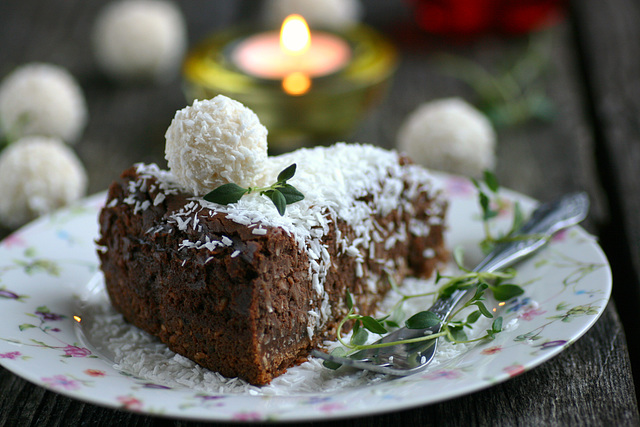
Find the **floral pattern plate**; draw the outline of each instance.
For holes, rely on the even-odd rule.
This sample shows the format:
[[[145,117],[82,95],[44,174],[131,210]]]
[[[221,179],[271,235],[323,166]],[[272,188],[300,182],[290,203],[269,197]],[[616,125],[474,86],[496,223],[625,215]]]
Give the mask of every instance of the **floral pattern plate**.
[[[105,196],[104,192],[86,199],[79,204],[38,220],[17,231],[0,243],[0,311],[4,314],[0,327],[0,363],[10,371],[38,385],[73,398],[104,406],[179,418],[216,421],[318,420],[367,415],[419,406],[459,396],[492,386],[533,368],[556,355],[586,332],[605,309],[611,292],[611,272],[607,259],[594,239],[580,227],[574,227],[555,237],[546,248],[518,266],[518,282],[525,287],[526,293],[499,309],[506,322],[517,325],[500,333],[494,341],[484,342],[454,357],[413,376],[382,381],[343,391],[279,396],[207,394],[189,389],[154,384],[116,369],[108,359],[84,346],[78,309],[80,297],[86,292],[98,270],[94,241],[97,235],[97,215]],[[483,238],[475,189],[466,179],[447,175],[437,175],[451,201],[448,240],[450,247],[463,245],[469,258],[480,258],[477,242]],[[534,201],[520,194],[502,190],[496,227],[508,227],[514,203],[518,201],[527,212],[535,205]]]

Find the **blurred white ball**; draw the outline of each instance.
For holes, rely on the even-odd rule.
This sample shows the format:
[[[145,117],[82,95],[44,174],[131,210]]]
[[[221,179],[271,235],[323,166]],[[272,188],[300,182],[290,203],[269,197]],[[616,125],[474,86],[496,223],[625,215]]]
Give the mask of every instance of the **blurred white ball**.
[[[8,146],[0,155],[0,222],[11,228],[15,228],[39,216],[66,205],[82,197],[85,193],[87,185],[87,176],[84,168],[72,149],[59,139],[39,136],[27,136]]]
[[[492,170],[495,166],[496,134],[488,118],[464,100],[457,98],[446,98],[422,104],[408,116],[398,131],[397,140],[398,150],[407,154],[416,162],[430,168],[467,176],[480,177],[484,170]]]
[[[165,156],[171,171],[181,185],[187,190],[196,195],[203,195],[223,184],[234,183],[243,187],[255,186],[259,179],[267,158],[267,129],[262,125],[254,112],[240,103],[222,95],[209,100],[195,101],[192,105],[177,112],[166,133]]]
[[[7,76],[0,85],[0,132],[10,139],[16,139],[28,135],[45,135],[59,138],[68,143],[76,142],[84,128],[86,124],[88,115],[86,103],[82,90],[72,75],[65,69],[56,65],[40,63],[31,63],[20,66]]]
[[[158,0],[120,0],[108,4],[100,13],[96,21],[93,33],[94,54],[99,65],[106,74],[114,78],[127,81],[146,80],[160,82],[166,81],[176,76],[187,47],[187,32],[186,25],[182,12],[173,2]]]
[[[359,22],[362,14],[362,7],[359,0],[267,0],[264,4],[263,14],[265,22],[273,26],[279,26],[288,15],[296,13],[303,16],[311,28],[324,28],[337,30],[351,26]]]

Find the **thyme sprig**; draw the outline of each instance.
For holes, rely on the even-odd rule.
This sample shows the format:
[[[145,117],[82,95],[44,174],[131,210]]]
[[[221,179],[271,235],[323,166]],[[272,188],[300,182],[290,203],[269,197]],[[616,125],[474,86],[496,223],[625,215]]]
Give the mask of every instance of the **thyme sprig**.
[[[478,200],[481,210],[481,216],[485,237],[480,243],[480,247],[484,253],[489,253],[498,244],[533,237],[529,235],[516,236],[516,231],[520,229],[524,221],[524,216],[520,204],[516,201],[513,207],[513,219],[510,228],[505,232],[496,236],[491,229],[491,220],[499,215],[499,208],[502,204],[498,194],[500,187],[496,176],[491,172],[486,170],[484,173],[484,182],[480,182],[472,178],[472,181],[478,192]]]
[[[267,187],[252,187],[244,188],[234,183],[225,184],[218,187],[207,194],[203,197],[206,201],[225,205],[238,202],[244,195],[257,192],[261,195],[265,195],[272,201],[280,215],[283,216],[286,210],[286,206],[304,199],[304,195],[293,186],[286,182],[295,175],[296,167],[295,163],[282,170],[278,175],[275,183]]]
[[[439,70],[450,76],[458,79],[465,83],[476,93],[476,105],[492,122],[495,126],[501,128],[519,125],[531,120],[550,121],[556,116],[556,108],[546,90],[543,77],[548,74],[551,68],[549,59],[553,41],[551,34],[542,32],[531,37],[526,49],[504,63],[487,68],[472,60],[461,56],[443,54],[438,57]]]
[[[442,275],[437,271],[435,285],[441,284],[436,291],[411,295],[403,294],[389,274],[390,285],[401,297],[387,315],[377,318],[356,313],[353,297],[348,291],[346,301],[348,312],[337,326],[337,338],[343,347],[338,347],[331,352],[335,355],[345,356],[356,351],[424,341],[443,337],[453,343],[470,343],[494,338],[502,329],[503,318],[499,316],[494,318],[493,310],[489,310],[485,304],[487,291],[491,291],[495,300],[503,302],[523,294],[524,290],[516,284],[506,282],[516,277],[516,271],[511,268],[493,272],[473,271],[464,267],[463,250],[457,247],[452,255],[460,271],[458,275]],[[387,334],[390,330],[399,328],[404,316],[403,304],[410,299],[430,296],[444,298],[450,297],[458,290],[470,290],[475,288],[475,293],[449,316],[449,320],[441,318],[433,312],[423,311],[414,314],[404,321],[404,327],[411,329],[426,329],[442,323],[440,332],[405,340],[374,344],[366,344],[370,333],[381,335]],[[514,234],[522,225],[524,218],[518,202],[514,206],[513,221],[510,230],[499,236],[494,236],[489,223],[499,215],[499,207],[498,192],[500,187],[494,174],[486,170],[484,174],[484,182],[472,181],[478,190],[478,200],[481,210],[485,238],[479,245],[485,251],[490,251],[497,243],[523,238]],[[481,317],[494,320],[482,336],[470,339],[465,331],[472,328]],[[353,321],[353,328],[351,338],[347,340],[342,334],[345,323]],[[326,360],[323,365],[336,370],[340,365]],[[464,311],[473,310],[461,318]]]
[[[401,298],[390,310],[391,314],[378,318],[356,314],[353,297],[348,291],[346,301],[348,313],[337,326],[337,338],[343,347],[339,347],[331,354],[344,355],[356,351],[424,341],[443,337],[452,343],[469,343],[493,338],[502,330],[502,317],[497,317],[481,337],[469,339],[466,333],[481,317],[494,318],[492,311],[484,304],[486,291],[491,290],[496,300],[505,301],[523,293],[523,289],[514,284],[502,282],[515,277],[515,270],[511,269],[497,272],[475,272],[465,269],[462,265],[461,250],[456,250],[456,261],[463,274],[454,276],[436,275],[436,284],[445,281],[435,292],[411,295],[401,294]],[[450,296],[455,290],[466,290],[475,287],[475,293],[449,317],[453,320],[446,321],[430,311],[422,311],[414,314],[404,321],[404,327],[411,329],[427,329],[443,322],[441,332],[406,340],[374,344],[366,344],[370,333],[381,335],[387,334],[391,329],[399,328],[403,316],[402,305],[409,299],[431,296]],[[342,334],[343,326],[350,321],[354,322],[351,338],[347,340]],[[459,318],[460,314],[470,308],[476,308],[463,319]],[[337,368],[336,364],[329,362],[324,365],[333,369]],[[396,284],[391,280],[393,289],[397,289]]]

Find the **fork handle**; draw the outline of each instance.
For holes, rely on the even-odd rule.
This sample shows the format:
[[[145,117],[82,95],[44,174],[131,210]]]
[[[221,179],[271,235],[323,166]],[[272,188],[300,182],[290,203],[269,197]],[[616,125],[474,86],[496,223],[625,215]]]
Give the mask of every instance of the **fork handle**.
[[[522,236],[522,238],[498,244],[472,271],[477,272],[492,272],[506,267],[534,252],[544,245],[556,232],[573,225],[577,224],[586,217],[589,207],[589,201],[586,193],[581,192],[567,195],[551,202],[540,205],[532,214],[529,219],[512,237]],[[474,289],[467,290],[456,290],[449,298],[439,298],[429,310],[444,320],[448,319],[453,310],[466,294]]]

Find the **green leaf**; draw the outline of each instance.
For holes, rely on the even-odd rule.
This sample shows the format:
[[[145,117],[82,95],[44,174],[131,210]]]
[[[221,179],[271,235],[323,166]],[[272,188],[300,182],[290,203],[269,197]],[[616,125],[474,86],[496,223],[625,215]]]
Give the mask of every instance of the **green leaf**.
[[[277,189],[284,195],[287,205],[301,201],[305,198],[303,194],[290,184],[284,184]]]
[[[36,326],[31,324],[26,323],[24,324],[19,325],[19,330],[22,331],[33,328],[36,328]]]
[[[347,351],[342,347],[338,347],[336,348],[330,352],[330,354],[339,357],[345,357],[347,353]],[[336,370],[342,366],[341,364],[327,360],[325,360],[322,365],[329,369]]]
[[[454,250],[453,254],[454,260],[459,268],[464,268],[464,251],[462,247],[456,247]]]
[[[454,282],[454,283],[439,290],[439,295],[440,293],[441,297],[446,298],[450,297],[453,293],[453,292],[457,290],[459,282]]]
[[[453,337],[455,341],[466,341],[469,339],[468,338],[462,327],[455,327],[450,329],[450,332]]]
[[[379,322],[375,319],[369,316],[362,316],[361,318],[364,328],[374,333],[380,334],[384,334],[388,332],[386,328]]]
[[[216,188],[204,196],[204,200],[211,202],[220,204],[225,205],[232,203],[236,203],[244,194],[248,192],[248,189],[241,187],[234,183],[228,183]]]
[[[516,202],[514,206],[513,221],[511,229],[512,231],[513,232],[520,229],[524,222],[524,215],[523,213],[519,202]]]
[[[488,287],[489,286],[486,282],[482,282],[477,285],[476,290],[474,295],[471,299],[471,301],[478,301],[484,299],[482,298],[483,296],[485,291]]]
[[[294,176],[296,171],[296,165],[295,163],[282,170],[279,174],[277,178],[277,182],[281,183],[286,181]]]
[[[524,294],[524,290],[520,286],[513,284],[503,284],[499,286],[492,287],[493,295],[497,301],[506,301],[510,299],[518,296]]]
[[[467,317],[466,323],[471,324],[475,323],[479,318],[480,318],[481,314],[479,310],[478,310],[469,314]]]
[[[436,271],[435,285],[436,284],[445,276],[443,276],[441,275],[439,271]]]
[[[497,216],[498,212],[491,209],[490,204],[490,199],[486,194],[481,192],[479,195],[479,202],[482,209],[483,217],[482,216],[483,221],[486,221]]]
[[[405,322],[405,326],[410,329],[424,329],[432,327],[438,325],[442,321],[435,313],[428,311],[423,311],[417,313],[412,316]]]
[[[481,313],[483,315],[488,318],[493,318],[493,314],[489,311],[483,303],[479,301],[475,302],[474,305],[476,305]]]
[[[477,180],[475,178],[471,177],[470,178],[470,179],[473,184],[476,188],[478,190],[481,192],[482,192],[482,190],[481,186]]]
[[[40,306],[36,308],[37,313],[38,312],[43,313],[45,314],[50,313],[50,309],[46,306]]]
[[[497,192],[499,188],[499,184],[496,176],[492,172],[488,170],[484,170],[484,180],[487,186],[491,191],[495,193]]]
[[[503,318],[502,317],[498,317],[493,321],[492,325],[492,329],[494,333],[498,333],[502,331]]]
[[[365,344],[368,338],[368,333],[366,329],[360,327],[360,322],[358,321],[356,322],[357,328],[354,325],[354,330],[351,339],[351,344],[357,345],[361,345]]]
[[[399,328],[400,326],[396,321],[392,320],[387,320],[384,322],[388,327],[395,328]]]
[[[268,192],[267,196],[271,199],[275,206],[280,216],[283,216],[286,210],[287,203],[284,195],[278,190],[274,189],[273,191]]]
[[[346,302],[348,310],[349,310],[353,309],[354,305],[354,302],[352,294],[347,290],[346,293]]]

